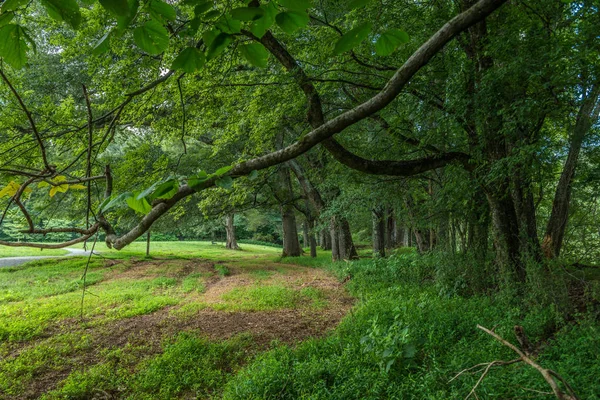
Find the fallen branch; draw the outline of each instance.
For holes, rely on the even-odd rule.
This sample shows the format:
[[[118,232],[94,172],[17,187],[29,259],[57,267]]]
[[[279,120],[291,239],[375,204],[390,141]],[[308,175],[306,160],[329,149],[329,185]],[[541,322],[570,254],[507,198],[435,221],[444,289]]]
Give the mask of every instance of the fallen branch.
[[[516,352],[519,358],[509,361],[495,361],[475,365],[460,372],[449,381],[452,381],[464,373],[471,371],[477,368],[483,368],[483,372],[478,380],[465,399],[465,400],[474,395],[476,397],[475,391],[492,367],[497,366],[507,365],[519,362],[523,362],[538,370],[551,388],[557,399],[562,400],[579,400],[573,389],[564,378],[554,371],[549,369],[544,368],[530,358],[530,352],[528,348],[524,351],[502,338],[492,330],[486,328],[477,324],[477,328],[488,334],[505,346]],[[524,333],[523,328],[519,326],[515,326],[515,332],[520,343],[529,343]],[[558,385],[557,380],[563,384],[568,393],[564,393]]]

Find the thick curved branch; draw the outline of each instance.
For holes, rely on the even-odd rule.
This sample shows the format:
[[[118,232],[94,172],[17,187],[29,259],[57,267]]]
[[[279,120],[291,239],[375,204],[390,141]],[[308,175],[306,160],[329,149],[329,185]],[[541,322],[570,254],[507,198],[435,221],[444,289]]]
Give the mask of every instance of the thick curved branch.
[[[454,162],[458,162],[464,165],[466,168],[470,168],[469,164],[470,156],[464,153],[458,152],[451,152],[439,154],[429,157],[405,161],[383,160],[369,160],[358,156],[347,150],[335,140],[327,140],[322,144],[336,160],[346,166],[365,173],[376,175],[407,176],[411,176],[434,169],[439,168]]]

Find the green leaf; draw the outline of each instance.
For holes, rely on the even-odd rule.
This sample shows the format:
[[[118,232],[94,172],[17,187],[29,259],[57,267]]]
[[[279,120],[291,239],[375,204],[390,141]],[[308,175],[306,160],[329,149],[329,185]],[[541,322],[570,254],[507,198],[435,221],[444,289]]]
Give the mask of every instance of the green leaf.
[[[198,17],[205,13],[207,11],[211,9],[214,5],[211,1],[207,1],[199,4],[195,6],[194,11],[195,16]]]
[[[256,37],[261,38],[270,28],[275,22],[275,17],[277,13],[277,8],[273,2],[270,2],[266,5],[262,5],[261,7],[264,11],[263,16],[257,20],[253,21],[250,27],[250,30]]]
[[[133,195],[134,194],[130,192],[126,192],[124,193],[123,193],[118,196],[106,199],[103,202],[99,207],[100,213],[104,213],[112,209],[117,205]]]
[[[127,0],[99,0],[99,1],[103,8],[104,8],[112,14],[118,17],[125,17],[130,16],[132,11],[130,5]]]
[[[138,11],[139,5],[139,0],[126,0],[128,11],[127,15],[117,16],[117,33],[120,35],[124,33],[132,22],[136,15]]]
[[[279,0],[280,5],[293,11],[298,11],[302,12],[311,7],[311,1],[307,0]]]
[[[266,68],[269,53],[263,45],[259,43],[252,43],[243,45],[239,48],[242,55],[249,63],[260,68]]]
[[[224,176],[224,177],[217,179],[215,182],[216,185],[224,189],[231,190],[233,187],[233,180],[231,176]]]
[[[3,13],[16,10],[22,6],[26,5],[29,1],[27,0],[5,0],[0,9]]]
[[[80,25],[82,16],[78,4],[76,0],[42,0],[41,3],[46,9],[49,16],[56,20],[65,22],[70,25],[73,29],[77,29]]]
[[[148,202],[145,198],[138,199],[137,196],[138,192],[134,192],[131,197],[126,198],[126,202],[129,207],[135,211],[141,214],[146,214],[151,211],[152,208]]]
[[[0,27],[1,27],[11,22],[14,17],[14,12],[8,12],[6,13],[0,14]]]
[[[232,40],[230,35],[226,33],[219,33],[212,41],[207,51],[206,58],[207,60],[211,60],[217,56],[224,51],[226,47],[230,44]]]
[[[211,175],[219,177],[223,175],[230,171],[233,167],[234,166],[226,166],[221,168],[220,168],[213,174]]]
[[[202,183],[208,179],[208,174],[204,171],[200,171],[200,172],[188,178],[188,186],[189,186],[194,189],[196,188]]]
[[[221,32],[217,29],[210,29],[212,30],[205,31],[202,35],[204,43],[204,44],[208,49],[214,40]]]
[[[148,6],[149,12],[152,17],[157,20],[165,20],[174,21],[177,15],[174,7],[160,0],[151,0]]]
[[[344,52],[351,50],[367,38],[372,28],[372,23],[369,22],[362,24],[343,35],[336,43],[334,49],[334,54],[338,55]]]
[[[409,40],[409,35],[404,31],[397,29],[391,29],[381,34],[377,40],[375,44],[375,49],[377,54],[381,56],[387,56],[391,54],[398,48],[400,44],[407,43]]]
[[[102,54],[110,50],[110,35],[112,31],[109,31],[95,44],[93,50],[92,49],[92,54],[97,55]]]
[[[204,66],[205,62],[205,54],[193,47],[188,47],[181,52],[176,58],[173,62],[171,68],[173,70],[181,70],[187,73],[192,73],[200,69]]]
[[[403,352],[403,357],[406,358],[411,358],[415,357],[416,353],[417,353],[417,349],[415,345],[411,343],[404,345]]]
[[[143,198],[148,197],[156,190],[157,186],[161,184],[164,181],[158,181],[154,183],[149,187],[142,191],[137,194],[136,198],[137,200],[141,200]]]
[[[204,15],[204,19],[207,20],[211,20],[221,15],[221,11],[217,10],[212,10]]]
[[[241,32],[241,23],[238,19],[234,19],[229,15],[225,15],[217,21],[215,26],[220,30],[225,33],[234,34]]]
[[[169,199],[173,197],[177,192],[179,188],[179,183],[177,179],[169,179],[158,186],[151,196],[152,199]]]
[[[350,10],[366,6],[370,1],[371,0],[353,0],[349,2],[348,9],[350,9]]]
[[[166,29],[158,22],[153,20],[147,22],[142,26],[135,29],[133,33],[135,43],[144,51],[152,55],[158,55],[167,49],[169,42],[169,35]]]
[[[248,178],[251,180],[256,180],[258,178],[259,174],[257,170],[252,170],[248,176]]]
[[[276,17],[276,22],[283,31],[289,34],[293,33],[300,28],[307,26],[309,21],[309,17],[307,13],[304,12],[289,11],[280,13]]]
[[[28,48],[25,38],[25,31],[21,26],[13,24],[7,24],[0,28],[0,56],[11,66],[16,69],[20,69],[25,65],[27,60],[26,55]]]
[[[241,21],[253,21],[261,18],[265,13],[264,9],[257,7],[242,7],[231,10],[231,14],[232,18]]]

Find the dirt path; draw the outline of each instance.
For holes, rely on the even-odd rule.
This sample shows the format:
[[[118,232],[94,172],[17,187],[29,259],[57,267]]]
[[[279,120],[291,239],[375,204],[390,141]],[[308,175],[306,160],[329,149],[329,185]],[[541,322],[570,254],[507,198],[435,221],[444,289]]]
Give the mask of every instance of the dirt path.
[[[91,252],[80,249],[66,248],[65,250],[69,251],[69,254],[62,256],[32,256],[14,257],[10,257],[0,258],[0,268],[3,267],[17,266],[29,262],[38,260],[56,258],[76,256],[88,256]]]

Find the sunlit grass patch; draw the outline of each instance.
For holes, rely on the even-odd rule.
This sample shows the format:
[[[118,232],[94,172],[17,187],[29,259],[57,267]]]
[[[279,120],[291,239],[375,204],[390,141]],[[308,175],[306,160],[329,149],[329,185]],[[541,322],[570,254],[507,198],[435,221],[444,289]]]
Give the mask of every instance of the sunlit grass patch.
[[[0,361],[0,393],[4,392],[9,395],[19,395],[28,384],[40,374],[46,371],[57,370],[62,370],[72,362],[66,357],[72,354],[89,350],[91,343],[91,339],[89,335],[71,334],[59,334],[35,346],[23,350],[17,356]]]
[[[86,399],[103,392],[108,393],[120,393],[119,397],[141,399],[167,399],[178,398],[184,395],[191,398],[207,398],[223,385],[250,356],[253,345],[252,336],[242,335],[220,342],[213,342],[190,333],[183,333],[178,335],[165,345],[163,353],[138,364],[139,359],[131,352],[136,349],[128,348],[112,350],[106,354],[105,361],[94,366],[85,371],[76,371],[63,381],[58,389],[46,394],[42,399]],[[131,373],[132,367],[135,367],[136,373]]]
[[[284,309],[292,309],[297,308],[303,305],[313,305],[316,300],[321,301],[325,301],[321,298],[317,299],[317,295],[318,289],[311,291],[297,291],[281,285],[271,285],[265,286],[254,285],[256,286],[239,287],[227,292],[222,297],[223,302],[210,305],[214,310],[239,311],[262,311]]]
[[[191,274],[182,280],[181,285],[181,291],[184,293],[189,293],[193,292],[202,293],[206,290],[206,288],[200,274],[196,273],[197,274]]]

